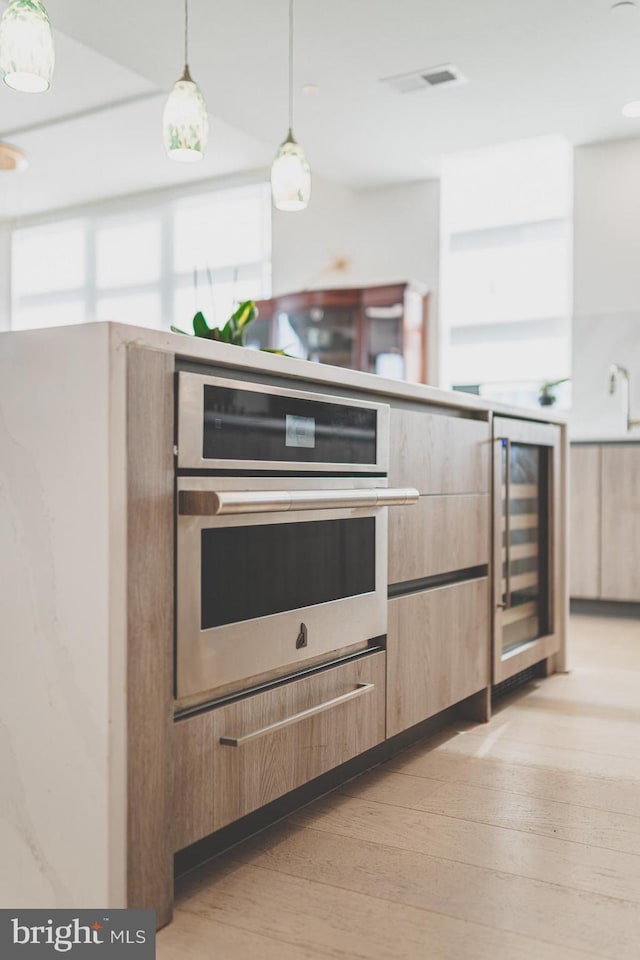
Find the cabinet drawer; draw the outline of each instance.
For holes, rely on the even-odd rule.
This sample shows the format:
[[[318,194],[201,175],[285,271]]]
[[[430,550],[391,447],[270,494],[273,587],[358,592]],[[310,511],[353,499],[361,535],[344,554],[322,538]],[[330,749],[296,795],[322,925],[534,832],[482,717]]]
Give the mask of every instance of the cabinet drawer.
[[[385,652],[379,652],[178,722],[174,726],[174,849],[178,850],[279,797],[381,742],[385,736]]]
[[[620,445],[607,445],[602,447],[602,502],[601,525],[602,548],[601,555],[601,595],[603,599],[634,602],[640,601],[640,446],[633,444]]]
[[[389,486],[414,486],[424,495],[437,494],[486,493],[490,491],[490,472],[491,456],[490,427],[487,421],[401,410],[392,408],[390,423],[390,459]]]
[[[388,670],[387,705],[387,736],[392,736],[487,687],[490,681],[489,583],[487,577],[396,598],[389,601],[387,660]]]
[[[457,570],[488,564],[490,553],[490,498],[488,494],[455,496],[421,496],[415,505],[389,511],[389,583],[395,583],[424,578]]]
[[[600,591],[601,471],[601,452],[599,446],[578,445],[570,448],[570,564],[570,597],[598,599]]]

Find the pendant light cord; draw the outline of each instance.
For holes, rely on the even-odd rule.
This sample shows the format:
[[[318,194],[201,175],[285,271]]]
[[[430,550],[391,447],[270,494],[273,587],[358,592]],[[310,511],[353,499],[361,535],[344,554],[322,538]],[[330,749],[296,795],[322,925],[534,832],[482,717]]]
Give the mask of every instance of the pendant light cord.
[[[289,0],[289,133],[292,134],[293,118],[293,38],[294,32],[293,9],[293,0]]]
[[[188,66],[188,4],[188,0],[185,0],[185,15],[184,38],[184,48],[185,54],[184,58],[185,66]]]

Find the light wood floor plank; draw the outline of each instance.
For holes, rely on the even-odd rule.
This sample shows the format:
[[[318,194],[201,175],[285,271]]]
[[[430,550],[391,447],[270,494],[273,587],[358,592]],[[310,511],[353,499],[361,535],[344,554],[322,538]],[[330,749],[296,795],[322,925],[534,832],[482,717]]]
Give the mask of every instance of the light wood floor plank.
[[[556,710],[582,709],[585,715],[589,715],[589,711],[593,710],[608,719],[632,720],[638,716],[638,687],[640,670],[629,667],[625,669],[613,668],[607,663],[598,668],[573,665],[569,674],[557,674],[548,678],[548,683],[538,680],[520,693],[523,700],[540,698],[544,700],[556,700]],[[640,644],[640,635],[632,641],[636,645]],[[627,645],[632,642],[627,638]]]
[[[533,743],[547,743],[551,741],[558,747],[625,757],[640,766],[640,738],[637,733],[640,723],[640,708],[624,719],[613,717],[609,708],[594,710],[591,704],[570,704],[550,698],[530,697],[509,704],[506,710],[499,710],[492,718],[488,730],[503,730],[508,738]]]
[[[633,854],[589,845],[584,841],[574,843],[558,838],[553,826],[546,837],[514,827],[456,818],[455,814],[446,815],[446,800],[437,815],[418,805],[430,802],[424,799],[414,800],[404,792],[402,780],[412,779],[398,775],[392,779],[388,774],[380,782],[386,801],[374,790],[367,791],[366,797],[376,796],[376,801],[348,796],[332,796],[303,811],[293,818],[293,822],[338,835],[373,841],[442,858],[625,900],[632,900],[640,904],[640,858]],[[469,809],[473,808],[476,799],[470,797]],[[389,803],[389,783],[394,789]]]
[[[595,616],[573,615],[570,620],[569,634],[571,651],[570,658],[571,665],[577,668],[584,668],[590,673],[604,668],[608,671],[621,670],[626,674],[631,670],[640,671],[640,620],[627,617],[618,618]]]
[[[467,730],[464,734],[448,741],[440,747],[441,751],[468,757],[490,757],[541,768],[540,772],[548,770],[558,770],[582,775],[637,783],[640,770],[640,762],[624,756],[615,756],[566,747],[559,747],[552,743],[531,743],[510,739],[506,730],[492,729],[486,733]]]
[[[220,922],[213,910],[211,915],[200,914],[196,917],[190,912],[177,910],[173,923],[158,933],[156,955],[157,960],[222,960],[227,958],[235,960],[324,960],[330,955],[317,948],[284,942],[246,929]]]
[[[261,854],[253,854],[253,862],[274,871],[306,879],[317,879],[343,889],[346,898],[353,892],[365,893],[381,899],[434,911],[452,917],[556,944],[558,948],[577,949],[617,960],[637,960],[640,937],[640,912],[636,903],[606,898],[567,888],[376,843],[300,827],[292,828],[290,835],[274,844],[267,840]]]
[[[409,749],[385,765],[384,769],[426,778],[501,790],[536,798],[566,802],[634,816],[640,816],[640,780],[631,779],[623,781],[579,774],[559,769],[551,769],[531,764],[520,764],[514,761],[510,762],[493,756],[478,757],[435,750],[428,751],[423,747]]]
[[[572,949],[559,953],[556,945],[533,940],[517,933],[511,934],[399,902],[381,900],[366,893],[351,890],[346,898],[344,889],[325,883],[323,878],[294,877],[278,871],[236,863],[232,869],[214,870],[207,874],[207,883],[192,891],[188,901],[181,909],[181,917],[189,916],[193,927],[216,917],[246,934],[260,933],[299,950],[299,957],[311,956],[305,951],[318,950],[318,956],[329,956],[343,960],[404,960],[408,958],[435,960],[495,960],[500,957],[533,960],[580,959],[597,955]],[[212,957],[227,955],[212,953]]]
[[[640,817],[614,813],[584,805],[576,805],[566,801],[543,800],[501,790],[411,777],[388,773],[382,778],[373,773],[347,786],[342,791],[347,795],[431,812],[439,815],[566,841],[604,850],[617,851],[636,856],[640,855]],[[640,862],[635,869],[640,871]]]

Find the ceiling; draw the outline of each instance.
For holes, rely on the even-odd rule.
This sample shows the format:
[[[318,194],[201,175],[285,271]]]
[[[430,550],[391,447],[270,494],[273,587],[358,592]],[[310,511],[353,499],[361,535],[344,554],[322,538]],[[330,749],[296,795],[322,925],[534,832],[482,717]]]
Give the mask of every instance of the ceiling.
[[[313,0],[296,0],[296,136],[306,149],[314,173],[359,188],[435,176],[442,154],[551,133],[562,134],[575,143],[639,135],[640,122],[621,117],[621,104],[640,97],[640,4],[631,12],[612,14],[609,0]],[[212,125],[209,150],[203,163],[186,168],[165,159],[161,139],[161,118],[165,95],[182,69],[182,1],[172,0],[46,0],[56,32],[57,60],[52,90],[43,96],[22,96],[0,85],[0,136],[22,145],[32,162],[25,176],[0,183],[0,216],[16,216],[104,197],[267,166],[287,126],[287,0],[190,0],[191,68],[207,99]],[[464,85],[399,94],[379,82],[381,78],[453,62],[469,80]],[[318,85],[317,96],[304,96],[299,89],[309,81]]]

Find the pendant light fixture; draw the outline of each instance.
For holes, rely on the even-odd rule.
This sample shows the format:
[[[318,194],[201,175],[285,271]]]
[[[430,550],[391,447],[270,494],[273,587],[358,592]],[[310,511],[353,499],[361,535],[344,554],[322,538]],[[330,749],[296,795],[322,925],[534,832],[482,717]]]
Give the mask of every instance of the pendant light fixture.
[[[28,161],[26,156],[22,149],[12,144],[4,142],[0,142],[0,173],[11,172],[20,172],[26,169],[28,165]]]
[[[287,136],[279,148],[273,162],[271,170],[271,185],[273,202],[277,210],[288,211],[304,210],[308,205],[311,193],[311,175],[310,168],[302,147],[295,141],[292,130],[293,122],[293,0],[289,0],[289,127]]]
[[[0,22],[0,70],[5,84],[17,91],[29,93],[40,93],[46,91],[50,86],[55,60],[53,36],[50,21],[42,0],[10,0]]]
[[[208,141],[208,116],[206,104],[198,84],[194,82],[190,74],[188,63],[188,0],[185,0],[184,39],[185,67],[182,75],[176,82],[166,104],[163,117],[164,140],[168,155],[172,160],[183,162],[194,162],[202,159]]]

